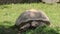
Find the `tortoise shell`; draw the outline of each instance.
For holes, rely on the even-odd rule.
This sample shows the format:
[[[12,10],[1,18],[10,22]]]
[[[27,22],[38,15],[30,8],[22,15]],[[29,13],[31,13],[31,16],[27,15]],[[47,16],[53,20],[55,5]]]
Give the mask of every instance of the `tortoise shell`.
[[[44,21],[50,23],[49,19],[45,13],[43,11],[34,9],[29,9],[31,10],[27,10],[22,13],[21,14],[16,21],[15,25],[18,26],[24,23],[24,24],[29,21],[34,20],[39,20]]]

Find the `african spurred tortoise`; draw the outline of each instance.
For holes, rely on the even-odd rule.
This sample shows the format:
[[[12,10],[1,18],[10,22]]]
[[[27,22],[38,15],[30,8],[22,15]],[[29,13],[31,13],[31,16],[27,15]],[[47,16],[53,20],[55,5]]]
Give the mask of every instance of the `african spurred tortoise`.
[[[49,19],[45,13],[43,11],[34,9],[31,9],[24,11],[18,18],[16,21],[15,26],[20,30],[24,30],[32,27],[33,28],[37,28],[35,27],[40,26],[46,24],[46,25],[50,25],[50,23]]]

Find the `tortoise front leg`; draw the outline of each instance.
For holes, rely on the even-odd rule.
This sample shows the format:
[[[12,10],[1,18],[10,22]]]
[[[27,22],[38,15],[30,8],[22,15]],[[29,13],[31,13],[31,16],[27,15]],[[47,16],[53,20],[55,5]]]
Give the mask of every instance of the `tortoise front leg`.
[[[30,26],[30,24],[28,23],[22,26],[23,27],[18,27],[18,30],[21,31],[26,31]]]

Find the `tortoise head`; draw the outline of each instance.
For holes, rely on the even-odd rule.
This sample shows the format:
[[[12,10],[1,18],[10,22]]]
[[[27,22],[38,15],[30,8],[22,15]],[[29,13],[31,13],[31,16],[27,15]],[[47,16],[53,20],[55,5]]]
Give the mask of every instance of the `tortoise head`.
[[[38,20],[34,20],[31,22],[31,26],[34,27],[40,26],[49,25],[51,23],[47,22]]]
[[[39,24],[40,23],[36,21],[32,21],[31,24],[32,27],[37,27]]]

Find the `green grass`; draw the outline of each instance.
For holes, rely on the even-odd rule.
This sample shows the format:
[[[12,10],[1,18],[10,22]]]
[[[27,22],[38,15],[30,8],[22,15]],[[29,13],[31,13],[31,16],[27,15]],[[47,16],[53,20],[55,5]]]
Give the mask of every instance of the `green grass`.
[[[30,8],[39,9],[39,10],[43,10],[47,15],[48,16],[51,22],[51,27],[53,27],[54,28],[53,31],[55,31],[56,30],[58,32],[60,33],[60,28],[57,27],[60,27],[60,4],[53,4],[53,5],[49,5],[49,4],[43,4],[43,3],[31,3],[31,4],[27,4],[26,2],[25,4],[5,4],[5,5],[0,5],[0,34],[3,34],[7,32],[5,30],[7,30],[7,28],[11,31],[10,34],[14,33],[13,34],[16,34],[16,31],[15,31],[9,28],[10,26],[13,26],[15,24],[15,22],[18,17],[22,12],[25,11],[26,9],[30,9]],[[27,31],[27,34],[31,34],[31,31]],[[46,30],[49,31],[48,33],[45,34],[49,34],[51,29],[50,27],[50,30]],[[51,34],[55,34],[55,33],[51,33]],[[57,28],[58,30],[56,30]],[[33,31],[35,31],[34,29]],[[55,29],[56,26],[56,29]],[[49,28],[48,29],[49,29]],[[55,30],[54,30],[55,29]],[[26,32],[25,32],[26,33]]]

